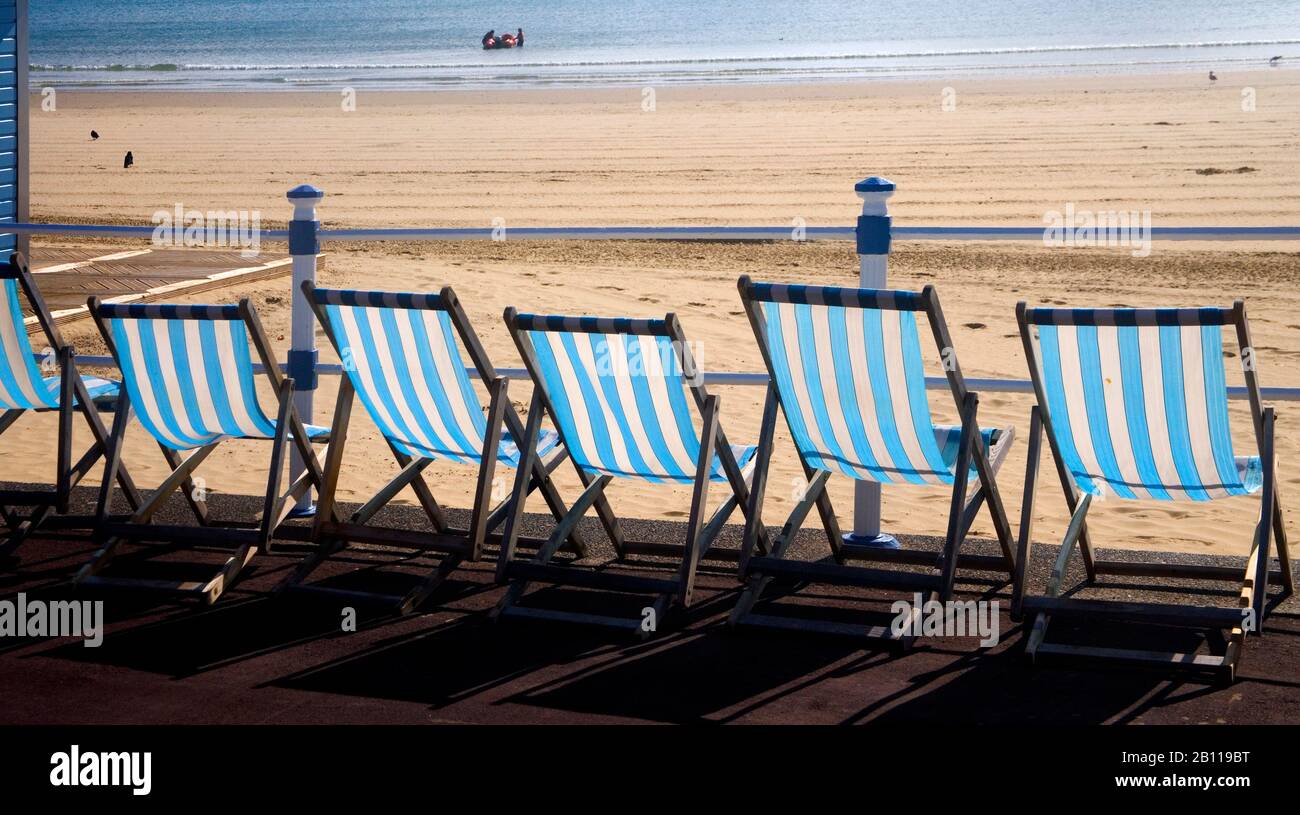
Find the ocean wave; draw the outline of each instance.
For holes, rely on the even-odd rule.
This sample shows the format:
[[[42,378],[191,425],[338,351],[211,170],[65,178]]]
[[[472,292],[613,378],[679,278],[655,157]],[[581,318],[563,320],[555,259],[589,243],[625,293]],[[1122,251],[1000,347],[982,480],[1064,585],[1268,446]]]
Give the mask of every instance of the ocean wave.
[[[772,56],[738,56],[592,60],[564,59],[538,61],[478,62],[455,61],[388,63],[290,63],[253,65],[152,63],[148,64],[69,65],[57,64],[30,64],[29,69],[34,72],[175,72],[180,71],[235,72],[347,70],[470,70],[510,68],[535,68],[638,67],[684,65],[712,65],[742,63],[785,63],[896,59],[912,59],[1100,52],[1138,50],[1166,50],[1224,48],[1300,44],[1300,38],[1195,42],[1133,43],[938,50],[861,52],[828,54],[799,54]]]

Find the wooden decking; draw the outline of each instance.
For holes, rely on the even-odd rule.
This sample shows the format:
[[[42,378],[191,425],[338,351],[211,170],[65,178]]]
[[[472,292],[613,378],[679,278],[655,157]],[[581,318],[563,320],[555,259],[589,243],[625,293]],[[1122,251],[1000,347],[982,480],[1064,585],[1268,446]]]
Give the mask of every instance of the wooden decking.
[[[102,248],[58,248],[32,247],[31,265],[36,281],[57,323],[61,324],[86,318],[86,298],[96,295],[108,302],[149,302],[193,294],[237,283],[253,282],[290,274],[292,260],[286,256],[259,255],[255,258],[244,258],[237,250],[221,251],[145,248],[112,252]],[[28,318],[28,330],[36,330],[34,318]]]

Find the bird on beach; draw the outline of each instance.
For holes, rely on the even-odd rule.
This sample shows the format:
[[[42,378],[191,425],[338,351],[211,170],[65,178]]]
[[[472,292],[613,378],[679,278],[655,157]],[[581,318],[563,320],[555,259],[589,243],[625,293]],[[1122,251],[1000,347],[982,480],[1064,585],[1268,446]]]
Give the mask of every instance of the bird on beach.
[[[1212,83],[1217,81],[1217,77],[1213,71],[1209,71],[1209,81]]]
[[[1272,66],[1278,65],[1279,61],[1283,59],[1283,55],[1278,55],[1270,58],[1269,63]]]
[[[99,137],[99,135],[96,131],[92,129],[90,132],[90,136],[92,140],[97,140]]]
[[[123,165],[124,169],[129,168],[133,165],[134,161],[132,152],[128,150],[124,158],[124,163]]]

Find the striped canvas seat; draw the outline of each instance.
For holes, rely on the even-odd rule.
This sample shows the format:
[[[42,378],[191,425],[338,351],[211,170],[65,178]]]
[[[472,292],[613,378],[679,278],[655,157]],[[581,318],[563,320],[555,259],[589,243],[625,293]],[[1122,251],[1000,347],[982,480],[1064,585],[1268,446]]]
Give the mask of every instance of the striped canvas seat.
[[[312,295],[328,316],[328,327],[355,391],[382,434],[403,454],[417,458],[449,460],[464,463],[479,463],[488,426],[484,411],[472,385],[456,339],[455,327],[438,294],[344,291],[317,288]],[[515,468],[521,456],[516,441],[507,431],[498,446],[497,460]],[[553,431],[545,431],[539,440],[538,453],[544,456],[556,448],[560,437]]]
[[[773,377],[797,448],[808,466],[861,480],[906,484],[953,484],[960,442],[960,426],[934,426],[927,398],[925,374],[914,309],[920,308],[920,295],[911,292],[841,289],[773,284],[752,284],[752,291],[769,351]],[[1014,436],[1010,430],[980,429],[985,448],[995,460]],[[977,477],[973,464],[966,477]]]
[[[34,358],[18,299],[18,280],[10,278],[0,280],[0,294],[4,301],[0,306],[0,410],[53,410],[59,408],[60,376],[44,376]],[[93,402],[110,401],[115,398],[118,390],[117,382],[83,375],[82,379]]]
[[[979,395],[966,387],[935,287],[926,286],[921,292],[763,283],[742,276],[736,284],[770,377],[764,435],[769,440],[779,412],[784,414],[808,481],[767,555],[754,557],[756,543],[747,532],[743,561],[747,584],[731,615],[730,624],[780,629],[790,627],[789,617],[771,611],[784,605],[765,593],[772,579],[800,580],[809,585],[850,585],[892,592],[902,590],[944,601],[952,597],[959,568],[1015,574],[1013,538],[995,479],[1015,438],[1014,428],[979,428]],[[947,531],[940,554],[907,548],[879,530],[881,492],[875,484],[855,485],[855,508],[862,522],[851,535],[843,535],[827,486],[835,475],[878,484],[939,486],[950,490]],[[932,365],[939,367],[960,419],[960,426],[936,425],[930,409],[917,312],[933,337]],[[895,628],[872,627],[799,612],[800,629],[882,641],[903,649],[911,647],[914,637]],[[835,563],[812,563],[789,555],[795,536],[815,507]],[[981,509],[987,509],[1002,556],[961,555],[961,550]],[[909,565],[930,563],[930,572],[912,570]],[[878,569],[875,564],[890,564],[902,568]],[[870,568],[853,564],[868,560]]]
[[[1199,501],[1258,492],[1262,484],[1263,468],[1259,456],[1235,456],[1228,418],[1222,326],[1232,321],[1230,309],[1204,309],[1106,310],[1028,309],[1027,321],[1037,327],[1044,389],[1054,437],[1065,464],[1079,490],[1096,496]]]
[[[535,349],[539,372],[549,393],[558,425],[574,462],[588,472],[660,483],[693,483],[700,449],[700,432],[694,423],[687,384],[662,320],[644,321],[656,327],[654,334],[627,333],[631,320],[598,318],[546,318],[520,314],[519,322],[540,321],[546,329],[525,331]],[[731,446],[739,467],[745,468],[755,456],[755,446]],[[728,480],[715,454],[709,480],[720,483]]]
[[[237,306],[184,306],[128,304],[103,304],[99,313],[108,326],[131,404],[145,429],[164,446],[178,451],[206,446],[228,438],[274,439],[277,425],[263,412],[257,397],[248,333]],[[330,429],[306,424],[307,433],[312,439],[327,437]]]

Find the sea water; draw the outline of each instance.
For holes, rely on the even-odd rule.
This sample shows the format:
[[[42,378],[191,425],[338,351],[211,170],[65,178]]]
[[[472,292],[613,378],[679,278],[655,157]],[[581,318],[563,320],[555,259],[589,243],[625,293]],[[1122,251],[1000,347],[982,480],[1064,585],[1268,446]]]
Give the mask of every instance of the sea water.
[[[425,89],[732,82],[822,81],[957,75],[1058,74],[1229,70],[1266,67],[1278,55],[1277,69],[1300,66],[1300,0],[853,0],[720,0],[714,3],[673,0],[158,0],[30,0],[32,87],[131,88],[238,88],[331,89],[343,86]],[[479,43],[487,29],[512,32],[525,29],[525,48],[484,52]]]

